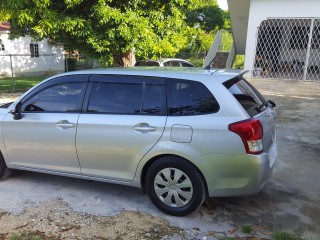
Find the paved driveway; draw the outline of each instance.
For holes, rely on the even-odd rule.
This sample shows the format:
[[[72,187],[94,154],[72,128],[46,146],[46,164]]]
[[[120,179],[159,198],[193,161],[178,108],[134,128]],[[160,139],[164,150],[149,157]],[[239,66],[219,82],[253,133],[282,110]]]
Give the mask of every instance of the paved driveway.
[[[213,199],[199,211],[189,216],[182,218],[167,216],[158,211],[140,190],[128,187],[82,180],[24,172],[15,172],[10,178],[0,183],[0,209],[16,213],[36,203],[50,200],[57,197],[61,198],[77,211],[99,215],[115,215],[124,210],[140,211],[149,213],[156,217],[166,219],[172,225],[188,229],[199,238],[213,231],[225,232],[237,226],[248,224],[259,226],[266,226],[273,230],[281,230],[292,231],[298,234],[303,234],[308,240],[320,235],[320,186],[319,182],[320,172],[320,82],[285,81],[273,80],[251,80],[252,84],[260,90],[266,98],[271,99],[277,103],[278,120],[277,135],[279,150],[279,158],[272,178],[262,192],[254,196],[246,197]]]
[[[320,232],[320,186],[319,182],[320,172],[320,82],[264,80],[254,80],[252,82],[263,94],[267,98],[274,100],[277,104],[278,119],[277,136],[279,151],[279,158],[272,179],[266,188],[258,196],[236,200],[240,206],[245,206],[247,200],[254,209],[258,214],[261,209],[260,215],[264,222],[277,229],[293,230],[298,233],[304,232],[308,239],[315,237],[319,240]],[[250,211],[245,214],[245,210],[239,209],[246,215],[250,215]],[[231,205],[227,206],[234,209]]]

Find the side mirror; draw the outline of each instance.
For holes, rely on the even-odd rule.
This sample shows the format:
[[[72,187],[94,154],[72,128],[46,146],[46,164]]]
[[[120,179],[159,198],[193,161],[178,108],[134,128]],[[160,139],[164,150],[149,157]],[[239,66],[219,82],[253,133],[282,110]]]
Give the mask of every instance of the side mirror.
[[[22,119],[21,109],[22,105],[22,104],[20,101],[15,107],[15,109],[10,112],[13,116],[14,121],[15,120],[19,120]]]

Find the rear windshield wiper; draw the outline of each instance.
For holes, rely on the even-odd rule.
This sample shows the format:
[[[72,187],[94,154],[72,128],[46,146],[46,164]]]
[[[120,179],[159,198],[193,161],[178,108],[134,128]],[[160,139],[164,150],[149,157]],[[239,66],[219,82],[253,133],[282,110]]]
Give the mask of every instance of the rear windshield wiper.
[[[259,111],[264,107],[268,107],[269,105],[273,108],[277,106],[276,105],[272,100],[268,100],[266,101],[260,105],[258,109]]]

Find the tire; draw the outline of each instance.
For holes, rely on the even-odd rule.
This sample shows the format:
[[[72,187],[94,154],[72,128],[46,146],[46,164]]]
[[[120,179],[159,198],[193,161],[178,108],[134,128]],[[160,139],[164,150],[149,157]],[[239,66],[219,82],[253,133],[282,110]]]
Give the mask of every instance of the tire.
[[[171,156],[162,158],[153,163],[147,171],[145,185],[147,193],[150,199],[156,207],[165,213],[175,216],[184,216],[190,214],[198,209],[203,203],[206,197],[205,184],[198,170],[189,162],[178,157]]]
[[[2,180],[9,176],[11,172],[7,167],[5,162],[1,153],[0,154],[0,180]]]

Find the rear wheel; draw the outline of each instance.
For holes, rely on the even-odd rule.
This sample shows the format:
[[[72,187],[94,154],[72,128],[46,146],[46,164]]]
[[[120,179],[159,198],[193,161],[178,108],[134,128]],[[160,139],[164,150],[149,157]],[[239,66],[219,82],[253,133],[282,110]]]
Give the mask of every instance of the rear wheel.
[[[1,153],[0,154],[0,180],[4,179],[9,176],[11,171],[7,168],[6,164]]]
[[[176,216],[184,216],[193,212],[199,208],[205,200],[206,194],[204,183],[202,178],[199,172],[192,164],[187,161],[177,157],[164,157],[152,164],[147,173],[146,178],[146,190],[151,200],[154,204],[157,207],[162,211],[168,214]]]

